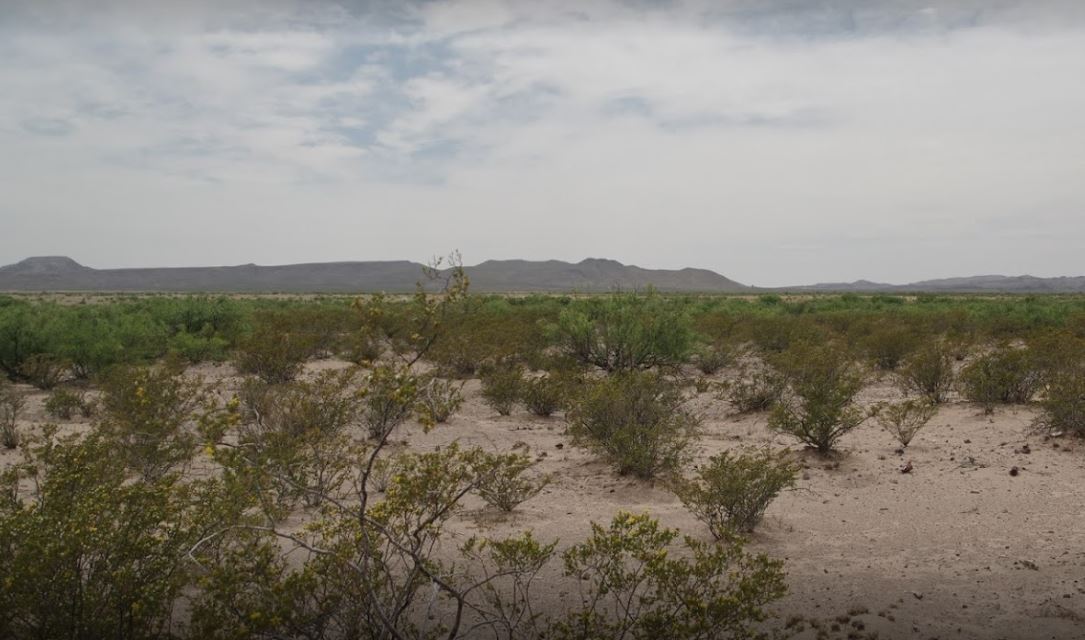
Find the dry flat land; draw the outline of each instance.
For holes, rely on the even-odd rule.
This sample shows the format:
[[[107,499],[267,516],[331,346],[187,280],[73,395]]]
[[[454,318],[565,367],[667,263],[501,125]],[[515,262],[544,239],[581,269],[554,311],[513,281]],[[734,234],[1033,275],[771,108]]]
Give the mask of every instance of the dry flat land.
[[[710,390],[689,401],[704,419],[698,446],[700,460],[721,450],[753,445],[793,450],[803,467],[797,488],[776,499],[750,542],[753,549],[784,560],[791,593],[774,607],[776,623],[811,639],[822,629],[832,638],[861,637],[895,638],[1068,639],[1085,637],[1085,443],[1067,438],[1046,438],[1032,433],[1033,409],[1003,406],[990,415],[953,397],[901,456],[893,439],[870,421],[841,440],[841,453],[826,459],[804,452],[787,437],[768,431],[764,414],[738,415]],[[468,402],[449,422],[427,433],[416,422],[402,425],[392,438],[410,450],[429,451],[453,442],[503,452],[525,444],[538,461],[537,470],[554,478],[546,491],[504,516],[472,497],[454,527],[455,536],[512,534],[530,528],[540,540],[561,539],[560,548],[584,539],[592,521],[605,523],[619,510],[650,513],[664,524],[707,541],[710,534],[665,487],[615,475],[610,466],[571,444],[563,417],[539,418],[520,409],[502,418],[480,401],[478,380],[468,380],[463,390]],[[229,365],[202,365],[189,369],[229,395],[240,380]],[[21,426],[28,433],[53,420],[43,410],[46,393],[23,387],[31,398]],[[552,563],[539,594],[554,603],[569,586],[559,575],[559,562]],[[894,385],[874,381],[860,395],[862,405],[900,397]],[[307,364],[306,374],[347,364],[324,359]],[[61,424],[62,432],[86,428],[84,420]],[[16,452],[2,451],[0,467],[17,461]],[[711,378],[720,382],[735,373],[726,369]],[[909,461],[910,474],[900,470]]]

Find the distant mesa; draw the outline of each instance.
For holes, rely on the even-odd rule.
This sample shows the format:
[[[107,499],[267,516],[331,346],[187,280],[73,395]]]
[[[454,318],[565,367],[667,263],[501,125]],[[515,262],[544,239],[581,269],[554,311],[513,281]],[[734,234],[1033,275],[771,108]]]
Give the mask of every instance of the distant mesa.
[[[60,291],[298,293],[412,292],[422,276],[423,264],[409,261],[362,261],[263,266],[250,263],[236,266],[166,268],[92,269],[64,256],[31,257],[11,265],[0,267],[0,291]],[[647,269],[609,259],[589,258],[576,263],[560,261],[490,260],[465,268],[473,291],[500,293],[592,293],[651,288],[664,292],[705,293],[823,292],[892,293],[1085,293],[1085,277],[1048,277],[991,275],[930,280],[898,285],[861,280],[845,283],[833,283],[773,288],[758,288],[742,284],[708,269],[687,268],[675,270]]]
[[[410,292],[422,277],[423,264],[407,261],[333,262],[272,266],[245,265],[212,267],[98,269],[85,267],[69,257],[33,257],[0,269],[0,291],[107,291],[264,293],[269,292]],[[613,260],[589,258],[576,264],[560,261],[491,260],[465,268],[473,290],[479,292],[606,292],[618,289],[642,289],[651,287],[661,291],[719,293],[748,291],[752,289],[712,271],[699,269],[655,270],[626,265]]]

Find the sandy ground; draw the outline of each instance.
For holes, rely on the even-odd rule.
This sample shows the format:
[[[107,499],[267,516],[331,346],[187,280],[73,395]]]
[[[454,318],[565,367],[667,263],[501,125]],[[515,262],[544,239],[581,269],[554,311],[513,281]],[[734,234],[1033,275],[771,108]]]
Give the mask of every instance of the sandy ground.
[[[709,391],[690,401],[704,419],[699,458],[744,445],[794,449],[805,464],[798,488],[776,499],[751,541],[751,548],[785,560],[791,593],[775,607],[781,622],[791,620],[799,638],[815,638],[815,624],[834,638],[869,637],[887,638],[1085,639],[1085,443],[1064,438],[1047,440],[1029,432],[1035,410],[1023,407],[999,408],[992,417],[958,400],[947,404],[901,457],[892,438],[870,421],[842,439],[839,455],[829,461],[802,452],[789,438],[768,432],[765,414],[739,416]],[[619,510],[650,513],[667,526],[706,540],[710,534],[664,487],[621,477],[588,453],[571,445],[561,415],[542,419],[520,410],[501,418],[481,402],[477,379],[465,384],[466,404],[450,421],[426,434],[417,424],[405,424],[394,437],[420,452],[455,442],[503,451],[523,442],[538,459],[537,470],[554,478],[548,488],[510,515],[501,515],[470,498],[452,530],[455,536],[512,534],[530,528],[540,540],[561,539],[559,549],[584,538],[592,521],[606,523]],[[543,602],[556,602],[570,585],[558,578],[559,562],[553,562],[538,594]],[[32,431],[49,420],[42,407],[46,394],[32,392],[23,428]],[[235,381],[229,367],[204,365],[192,371],[227,388]],[[900,396],[893,386],[884,381],[871,384],[862,394],[863,404]],[[11,464],[18,454],[0,451],[0,466]],[[343,365],[332,361],[311,363],[310,371]],[[62,425],[62,430],[86,429],[86,420]],[[912,473],[899,473],[905,460],[912,461]],[[1021,470],[1015,478],[1008,471],[1015,465]]]

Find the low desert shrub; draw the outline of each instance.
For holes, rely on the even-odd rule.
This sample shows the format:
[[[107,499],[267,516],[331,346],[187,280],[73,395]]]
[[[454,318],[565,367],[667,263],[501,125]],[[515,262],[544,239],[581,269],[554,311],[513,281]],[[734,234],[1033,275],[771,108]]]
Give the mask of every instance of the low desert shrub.
[[[1068,434],[1085,437],[1085,367],[1080,366],[1063,369],[1057,374],[1049,376],[1045,384],[1043,396],[1039,402],[1041,414],[1036,420],[1036,426],[1049,434]]]
[[[148,481],[156,480],[172,470],[187,463],[195,453],[198,438],[192,424],[196,410],[207,402],[206,391],[200,381],[188,379],[180,374],[162,367],[124,367],[115,370],[103,379],[99,430],[104,437],[116,447],[115,455],[129,468]]]
[[[874,407],[874,414],[879,425],[897,440],[902,447],[907,447],[919,431],[928,424],[937,412],[937,404],[925,398],[920,400],[912,399],[897,403],[882,403]]]
[[[830,344],[818,346],[805,345],[793,348],[779,359],[781,369],[788,383],[790,395],[775,406],[770,416],[768,424],[770,429],[791,435],[801,442],[823,454],[833,450],[838,439],[858,426],[868,417],[854,405],[854,398],[863,386],[864,378],[858,367],[844,351]]]
[[[476,491],[481,498],[491,505],[505,512],[512,512],[517,506],[541,492],[550,481],[547,477],[533,478],[525,474],[535,463],[527,456],[519,453],[497,454],[480,454],[474,468],[478,477]]]
[[[693,333],[687,312],[679,305],[657,295],[632,293],[585,301],[583,305],[561,310],[557,323],[550,326],[550,335],[563,352],[586,364],[597,366],[607,371],[629,370],[678,365],[687,359],[693,343]]]
[[[677,479],[672,487],[683,503],[696,517],[707,525],[718,541],[726,539],[734,532],[751,532],[761,520],[768,506],[782,491],[795,485],[797,472],[794,466],[782,456],[766,451],[733,454],[725,451],[713,457],[699,469],[694,480]]]
[[[535,415],[545,417],[565,407],[568,396],[571,392],[570,386],[572,381],[570,376],[556,373],[549,373],[543,376],[524,380],[521,392],[522,399],[527,409]]]
[[[986,413],[991,413],[997,404],[1023,404],[1030,401],[1041,383],[1041,376],[1033,363],[1027,350],[1004,347],[978,357],[962,369],[959,380],[961,394],[968,400],[981,405]]]
[[[701,372],[706,375],[714,375],[729,364],[732,358],[731,354],[725,347],[718,345],[705,345],[698,350],[696,356],[696,365]]]
[[[364,381],[364,400],[362,412],[362,419],[367,428],[369,438],[380,441],[386,439],[393,429],[407,420],[417,406],[419,390],[419,380],[408,368],[400,365],[382,365],[375,368]]]
[[[482,375],[482,392],[483,402],[503,416],[509,416],[521,398],[524,385],[523,369],[519,364],[502,363],[488,368]]]
[[[22,364],[19,370],[22,377],[32,385],[39,389],[50,390],[62,382],[70,369],[70,363],[54,356],[45,354],[37,354],[27,358]]]
[[[631,474],[643,479],[676,472],[688,461],[690,445],[701,421],[684,407],[683,395],[679,386],[657,374],[646,372],[627,372],[590,383],[569,413],[570,431],[577,443],[602,454],[611,461],[621,475]]]
[[[238,372],[255,375],[271,384],[283,383],[295,379],[304,363],[313,353],[317,346],[315,335],[305,330],[289,312],[264,312],[256,316],[251,331],[239,340],[234,362]]]
[[[728,382],[717,396],[718,399],[729,401],[739,413],[749,413],[768,410],[780,401],[786,389],[786,380],[777,372],[769,368],[757,371],[745,371],[735,380]]]
[[[0,445],[7,449],[14,449],[19,446],[20,439],[17,426],[18,420],[26,404],[25,395],[14,387],[0,383]]]
[[[607,528],[594,523],[588,539],[567,549],[563,555],[566,576],[576,578],[580,605],[571,609],[546,635],[562,640],[590,638],[758,638],[756,624],[765,619],[764,607],[787,593],[782,564],[765,556],[748,554],[735,537],[707,544],[685,536],[679,552],[667,553],[679,538],[678,531],[664,528],[648,516],[619,512]]]
[[[876,368],[885,371],[895,371],[903,361],[916,347],[918,343],[918,338],[910,328],[889,324],[875,327],[861,342],[861,348]]]
[[[954,353],[949,345],[941,341],[935,341],[917,349],[904,362],[898,371],[900,385],[906,393],[914,393],[921,394],[934,403],[944,402],[955,381],[954,364]]]
[[[44,404],[45,411],[51,416],[63,420],[70,420],[77,412],[87,419],[93,415],[94,403],[87,396],[86,391],[63,388],[59,388],[54,390]]]
[[[419,385],[416,412],[420,420],[429,424],[436,424],[445,423],[462,406],[464,399],[461,392],[462,384],[457,384],[441,378],[430,376],[422,380]]]

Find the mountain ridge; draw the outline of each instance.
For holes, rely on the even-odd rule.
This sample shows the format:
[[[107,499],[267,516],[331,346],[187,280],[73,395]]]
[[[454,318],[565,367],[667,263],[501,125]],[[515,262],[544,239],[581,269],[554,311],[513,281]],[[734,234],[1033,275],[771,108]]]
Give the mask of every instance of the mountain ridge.
[[[412,292],[422,276],[423,264],[407,261],[350,261],[262,266],[251,263],[225,266],[104,269],[88,268],[66,256],[44,256],[29,258],[0,268],[0,291],[82,291],[215,292],[257,293],[272,292]],[[709,270],[687,268],[678,270],[646,269],[608,259],[588,258],[577,263],[560,261],[490,260],[465,268],[474,290],[484,292],[595,292],[652,287],[661,291],[718,293],[748,291],[753,289]]]

